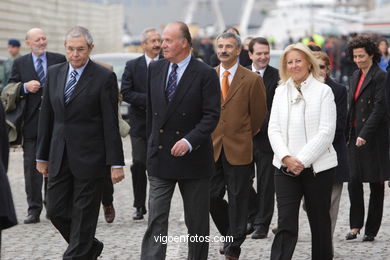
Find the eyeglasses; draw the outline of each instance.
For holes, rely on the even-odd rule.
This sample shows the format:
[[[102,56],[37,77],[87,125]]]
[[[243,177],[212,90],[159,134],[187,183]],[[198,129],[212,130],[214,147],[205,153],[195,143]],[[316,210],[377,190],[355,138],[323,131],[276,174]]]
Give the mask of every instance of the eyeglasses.
[[[322,70],[326,69],[326,65],[319,65],[319,68]]]
[[[288,176],[293,177],[294,177],[294,178],[298,176],[299,175],[296,175],[287,171],[287,167],[283,167],[283,165],[280,169],[282,173]]]

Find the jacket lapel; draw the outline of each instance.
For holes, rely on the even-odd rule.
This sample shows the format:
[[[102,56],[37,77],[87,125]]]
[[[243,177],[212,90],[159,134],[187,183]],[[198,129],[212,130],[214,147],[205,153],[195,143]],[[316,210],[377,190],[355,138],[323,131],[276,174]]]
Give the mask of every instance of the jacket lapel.
[[[31,52],[28,56],[27,61],[26,59],[27,64],[26,64],[25,68],[29,68],[31,71],[31,75],[33,75],[34,80],[38,80],[39,82],[38,76],[36,72],[33,60],[32,54]]]
[[[85,67],[83,72],[81,76],[76,84],[75,88],[72,95],[71,96],[68,103],[66,104],[68,105],[84,90],[87,88],[89,82],[92,80],[93,76],[93,67],[94,63],[90,60],[89,59],[87,66]]]
[[[359,79],[360,74],[359,71],[356,71],[352,76],[350,79],[350,86],[349,101],[350,107],[354,102],[354,95],[356,91],[357,86]]]
[[[360,96],[367,87],[368,85],[371,81],[372,80],[375,69],[375,67],[373,64],[370,69],[365,77],[365,78],[359,92],[358,97]]]
[[[61,107],[64,107],[64,97],[65,87],[68,71],[69,65],[67,62],[59,69],[59,73],[57,77],[57,83],[55,87],[54,85],[55,92],[59,101],[61,105]]]
[[[228,93],[226,98],[225,101],[222,101],[224,105],[225,104],[228,103],[239,89],[240,89],[243,84],[242,83],[243,81],[241,80],[245,77],[243,71],[244,70],[246,69],[241,66],[242,65],[238,65],[238,67],[236,71],[230,86],[229,87]]]
[[[174,94],[173,99],[169,102],[167,110],[166,117],[164,118],[168,119],[169,117],[176,108],[180,103],[183,97],[184,97],[191,85],[191,83],[196,74],[193,68],[193,57],[191,57],[191,59],[179,82]]]

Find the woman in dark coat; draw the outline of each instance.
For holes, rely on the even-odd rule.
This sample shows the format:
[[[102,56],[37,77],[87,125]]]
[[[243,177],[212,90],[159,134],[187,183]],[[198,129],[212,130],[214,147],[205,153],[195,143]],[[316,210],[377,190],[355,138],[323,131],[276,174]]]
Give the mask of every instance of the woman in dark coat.
[[[349,55],[355,62],[359,69],[352,74],[349,83],[349,106],[347,126],[347,139],[351,169],[350,174],[350,181],[348,187],[351,205],[350,212],[350,231],[346,236],[346,240],[355,239],[364,225],[364,214],[365,210],[363,192],[363,183],[370,183],[370,197],[363,241],[373,241],[379,230],[381,223],[383,212],[384,188],[384,181],[388,179],[390,171],[388,128],[386,120],[386,115],[384,95],[384,86],[385,73],[378,67],[377,63],[380,58],[380,53],[376,45],[371,39],[364,37],[358,37],[350,42],[348,46],[348,51]]]
[[[1,232],[2,230],[13,226],[17,224],[17,222],[10,188],[8,180],[6,173],[7,172],[9,151],[8,136],[6,129],[4,112],[2,104],[0,102],[0,250],[1,248]]]

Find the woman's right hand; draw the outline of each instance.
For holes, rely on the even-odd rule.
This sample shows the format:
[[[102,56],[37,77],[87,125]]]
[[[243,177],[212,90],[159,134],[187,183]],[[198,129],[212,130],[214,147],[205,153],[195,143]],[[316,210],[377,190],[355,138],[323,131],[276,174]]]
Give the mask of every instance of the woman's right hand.
[[[283,164],[287,166],[287,171],[292,173],[296,175],[298,175],[304,170],[304,166],[302,162],[296,158],[292,156],[287,156],[282,159]]]

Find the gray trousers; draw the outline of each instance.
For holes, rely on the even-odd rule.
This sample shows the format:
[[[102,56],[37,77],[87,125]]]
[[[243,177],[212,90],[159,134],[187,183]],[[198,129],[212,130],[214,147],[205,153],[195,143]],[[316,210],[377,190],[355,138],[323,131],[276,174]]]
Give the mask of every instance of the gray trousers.
[[[28,215],[31,215],[39,217],[43,207],[42,192],[43,176],[36,169],[36,140],[25,139],[23,145],[24,174],[25,182],[25,190],[27,197],[28,211]]]
[[[176,180],[170,180],[149,176],[150,189],[149,192],[149,209],[148,226],[142,242],[141,255],[141,260],[165,260],[167,245],[164,241],[158,240],[159,238],[166,237],[168,233],[168,223],[171,200],[177,182],[183,199],[185,220],[188,231],[179,235],[187,236],[188,235],[193,238],[197,236],[203,236],[204,237],[209,235],[209,178],[202,179]],[[208,254],[208,242],[191,241],[191,237],[188,241],[188,260],[207,260]]]

